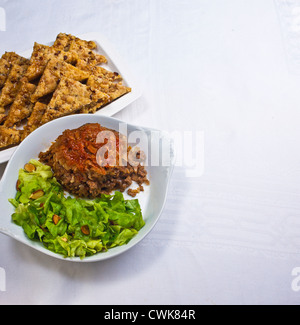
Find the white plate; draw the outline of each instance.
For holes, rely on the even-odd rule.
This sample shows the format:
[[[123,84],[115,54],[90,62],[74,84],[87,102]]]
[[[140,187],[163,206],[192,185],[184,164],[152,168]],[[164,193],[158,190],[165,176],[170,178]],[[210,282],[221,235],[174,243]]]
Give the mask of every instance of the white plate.
[[[77,36],[80,38],[86,40],[91,40],[96,42],[97,46],[97,50],[95,52],[105,55],[108,61],[108,64],[102,64],[101,66],[109,70],[118,72],[123,78],[123,84],[126,86],[131,87],[131,92],[124,95],[96,112],[95,115],[112,116],[121,110],[141,96],[141,90],[138,86],[138,84],[130,71],[127,66],[122,59],[116,52],[106,39],[98,33],[88,33]],[[11,148],[2,150],[0,152],[0,163],[8,161],[15,150],[17,146]],[[28,50],[18,54],[24,57],[31,58],[32,48]],[[53,41],[52,43],[44,44],[49,46],[53,45]]]
[[[48,255],[61,259],[79,262],[90,262],[102,260],[112,257],[124,252],[135,245],[147,235],[156,223],[162,211],[166,198],[169,180],[172,172],[175,160],[173,144],[173,140],[164,132],[123,123],[116,119],[109,117],[87,114],[73,115],[57,119],[42,126],[29,135],[18,147],[14,153],[7,166],[0,184],[0,204],[1,208],[0,227],[1,232],[29,246]],[[47,250],[42,243],[28,239],[22,228],[12,222],[11,216],[14,211],[14,207],[8,202],[8,198],[14,198],[16,194],[16,182],[18,178],[18,171],[32,158],[36,159],[41,151],[45,151],[56,138],[66,129],[79,127],[87,123],[99,123],[106,127],[119,131],[119,122],[126,126],[129,135],[136,131],[143,131],[146,136],[147,141],[144,142],[152,145],[151,140],[155,132],[157,137],[154,142],[159,144],[159,150],[151,150],[148,154],[149,157],[151,151],[151,161],[160,161],[161,152],[168,153],[170,158],[168,166],[147,166],[146,168],[149,176],[150,186],[144,186],[145,191],[140,193],[135,197],[139,199],[145,223],[145,225],[133,239],[126,245],[113,248],[105,252],[94,255],[81,260],[78,258],[64,258],[60,255]],[[148,149],[139,142],[139,147],[146,153]]]

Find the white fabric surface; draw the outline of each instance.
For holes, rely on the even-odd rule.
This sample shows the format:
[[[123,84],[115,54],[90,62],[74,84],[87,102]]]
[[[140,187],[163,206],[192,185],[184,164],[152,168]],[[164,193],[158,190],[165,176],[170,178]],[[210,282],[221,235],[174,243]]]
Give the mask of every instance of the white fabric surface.
[[[19,1],[0,1],[0,5],[6,12],[6,31],[0,31],[0,52],[15,50],[20,52],[31,47],[34,41],[45,43],[52,41],[59,32],[79,34],[95,31],[101,32],[113,45],[135,73],[143,88],[143,96],[115,116],[127,122],[178,132],[191,131],[194,138],[197,132],[204,135],[204,175],[189,178],[187,163],[174,169],[165,208],[158,223],[146,239],[124,254],[104,262],[79,264],[61,261],[46,256],[0,234],[0,266],[6,273],[6,291],[0,291],[0,304],[262,304],[300,304],[300,292],[291,286],[295,279],[291,271],[300,265],[300,130],[300,1],[292,0],[126,0],[77,1],[73,0]],[[195,143],[190,147],[196,150]]]

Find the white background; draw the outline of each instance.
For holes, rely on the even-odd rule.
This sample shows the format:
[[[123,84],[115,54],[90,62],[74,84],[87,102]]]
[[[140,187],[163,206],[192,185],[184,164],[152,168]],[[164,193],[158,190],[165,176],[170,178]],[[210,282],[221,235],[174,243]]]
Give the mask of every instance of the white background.
[[[108,0],[95,1],[55,0],[34,1],[0,0],[0,6],[6,11],[6,31],[0,31],[0,52],[9,51],[21,52],[32,47],[34,41],[48,44],[60,32],[79,34],[96,31],[102,33],[116,49],[137,77],[143,90],[143,97],[114,116],[128,122],[170,131],[204,133],[204,173],[199,177],[187,177],[188,165],[177,166],[174,171],[165,208],[158,223],[146,239],[124,254],[112,259],[97,263],[73,263],[61,261],[44,255],[0,234],[0,266],[6,272],[6,291],[0,291],[0,304],[300,304],[300,291],[296,291],[298,283],[291,270],[300,266],[300,24],[300,1],[292,0]],[[200,145],[195,140],[191,147]]]

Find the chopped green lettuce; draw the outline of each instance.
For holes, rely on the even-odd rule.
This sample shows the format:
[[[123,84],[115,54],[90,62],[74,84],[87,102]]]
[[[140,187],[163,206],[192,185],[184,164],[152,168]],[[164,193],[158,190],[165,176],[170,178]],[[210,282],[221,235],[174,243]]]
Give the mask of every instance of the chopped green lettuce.
[[[145,224],[139,203],[137,199],[125,200],[122,193],[116,192],[112,195],[103,195],[93,200],[87,200],[64,196],[64,191],[53,175],[50,167],[43,164],[36,160],[29,160],[36,167],[35,171],[29,172],[20,168],[18,180],[18,190],[15,198],[9,199],[10,203],[16,208],[11,219],[18,225],[22,227],[29,239],[41,241],[47,249],[67,257],[73,257],[77,256],[81,258],[105,251],[113,247],[127,244]],[[34,199],[31,194],[39,190],[43,195]]]

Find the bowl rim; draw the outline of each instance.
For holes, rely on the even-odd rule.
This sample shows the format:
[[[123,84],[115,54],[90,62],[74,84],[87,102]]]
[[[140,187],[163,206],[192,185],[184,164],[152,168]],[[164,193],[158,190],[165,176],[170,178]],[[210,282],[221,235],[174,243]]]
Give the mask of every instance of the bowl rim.
[[[58,124],[65,122],[66,124],[65,130],[72,128],[72,123],[66,123],[75,120],[85,120],[88,116],[88,119],[94,119],[96,124],[100,119],[104,120],[103,124],[105,125],[105,121],[111,121],[114,123],[125,123],[127,127],[133,128],[136,130],[142,130],[150,132],[155,131],[159,132],[163,136],[168,136],[169,138],[172,151],[172,156],[170,162],[170,166],[167,167],[168,174],[164,191],[164,197],[160,208],[151,225],[144,234],[140,234],[140,232],[128,243],[124,245],[115,247],[110,249],[106,252],[102,252],[80,259],[80,257],[67,257],[51,251],[44,247],[42,243],[31,240],[23,233],[22,237],[13,233],[12,231],[0,225],[0,233],[7,235],[24,244],[44,254],[64,261],[73,262],[96,262],[105,260],[119,255],[125,252],[143,240],[153,229],[160,217],[165,205],[171,177],[175,164],[176,157],[173,139],[164,131],[152,128],[140,126],[125,122],[119,119],[113,117],[90,114],[79,114],[77,115],[71,115],[59,118],[43,125],[31,133],[16,149],[9,160],[2,177],[0,181],[0,195],[2,198],[3,192],[3,184],[4,184],[10,169],[10,167],[18,153],[26,147],[33,137],[35,137]],[[83,125],[92,122],[83,122]]]

